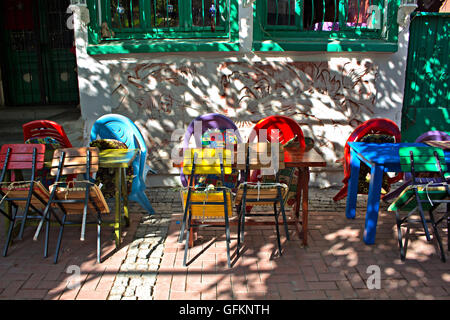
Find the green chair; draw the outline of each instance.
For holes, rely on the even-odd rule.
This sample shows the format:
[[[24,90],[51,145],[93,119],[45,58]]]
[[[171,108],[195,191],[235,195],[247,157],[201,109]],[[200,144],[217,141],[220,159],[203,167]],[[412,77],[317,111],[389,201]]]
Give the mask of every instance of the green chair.
[[[442,221],[447,220],[447,228],[449,224],[450,190],[444,176],[447,170],[443,149],[428,147],[405,147],[399,149],[400,162],[402,171],[411,173],[412,177],[412,184],[407,187],[394,201],[389,207],[387,211],[395,211],[401,260],[405,261],[408,242],[410,223],[419,223],[423,226],[427,240],[431,241],[428,225],[430,223],[432,227],[434,237],[437,241],[441,252],[441,259],[444,263],[446,259],[441,238],[438,231],[437,227]],[[445,214],[440,219],[436,220],[434,214],[435,209],[442,203],[447,203],[447,209]],[[435,181],[425,184],[420,184],[417,179],[424,176],[436,176]],[[412,219],[411,215],[417,212],[421,219]],[[403,239],[401,227],[406,225],[407,229]],[[425,211],[429,211],[429,219],[425,219]],[[406,216],[401,217],[400,212],[408,212]]]

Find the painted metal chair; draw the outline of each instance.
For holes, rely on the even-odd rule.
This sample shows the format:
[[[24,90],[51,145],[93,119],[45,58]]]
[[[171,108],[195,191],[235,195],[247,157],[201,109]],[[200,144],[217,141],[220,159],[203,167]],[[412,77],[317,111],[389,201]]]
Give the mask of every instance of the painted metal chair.
[[[78,224],[80,221],[68,221],[66,217],[77,214],[82,216],[81,227],[81,235],[80,240],[85,241],[85,229],[87,224],[93,224],[97,225],[97,262],[101,263],[101,228],[102,220],[101,215],[111,212],[100,189],[94,182],[93,175],[98,171],[99,165],[99,152],[98,148],[90,147],[83,147],[81,148],[71,148],[59,149],[54,152],[51,171],[51,175],[56,176],[56,181],[50,188],[50,195],[48,203],[44,211],[44,217],[46,217],[45,249],[44,256],[47,258],[50,220],[52,215],[60,225],[60,229],[53,263],[57,263],[65,225]],[[62,180],[62,176],[73,175],[82,175],[82,179],[75,181],[69,181]],[[57,206],[63,214],[61,220],[56,212]],[[96,216],[93,221],[88,221],[88,214]]]
[[[417,138],[415,142],[419,143],[423,143],[427,141],[450,141],[450,135],[444,132],[440,131],[429,131],[422,134]],[[385,195],[382,199],[385,203],[386,202],[390,201],[399,196],[402,191],[409,185],[410,185],[412,181],[412,177],[410,173],[406,172],[404,175],[404,183],[396,189]],[[433,178],[423,177],[415,177],[421,183],[427,183],[435,181]]]
[[[62,126],[57,123],[53,121],[47,120],[35,120],[22,125],[23,130],[24,142],[25,142],[31,138],[40,138],[44,139],[47,137],[53,138],[59,142],[61,148],[71,148],[72,145],[67,136]]]
[[[185,151],[183,164],[183,173],[189,176],[187,187],[181,191],[184,214],[179,237],[179,243],[183,240],[185,226],[186,228],[186,241],[183,262],[183,266],[187,265],[188,246],[193,245],[193,229],[200,226],[207,226],[209,221],[213,219],[224,219],[224,224],[226,235],[227,259],[228,267],[231,267],[230,254],[230,233],[229,220],[232,216],[233,212],[231,203],[232,199],[231,189],[224,186],[225,184],[225,176],[232,174],[231,150],[223,149],[203,148],[205,149],[188,149]],[[222,186],[214,187],[209,186],[203,187],[195,186],[196,178],[200,175],[209,175],[212,174],[219,174],[221,178]],[[213,226],[217,226],[216,222]]]
[[[386,135],[394,137],[395,142],[401,142],[401,135],[400,130],[396,124],[396,123],[391,120],[382,118],[377,118],[368,120],[361,124],[355,129],[347,140],[344,149],[344,157],[343,161],[344,173],[344,179],[341,181],[345,184],[338,193],[333,198],[334,201],[338,201],[344,199],[347,195],[349,178],[351,174],[350,165],[350,148],[348,144],[350,142],[357,142],[369,135]],[[387,177],[387,184],[390,185],[401,180],[403,177],[403,173],[399,173],[393,177]]]
[[[271,148],[270,143],[250,143],[246,145],[245,156],[245,177],[250,177],[250,170],[260,170],[264,176],[266,169],[268,174],[275,175],[275,183],[270,183],[252,182],[246,181],[240,184],[237,191],[235,199],[236,209],[239,215],[238,220],[237,256],[240,254],[241,240],[244,241],[245,223],[247,217],[262,217],[273,216],[275,220],[278,247],[280,256],[282,254],[281,243],[278,223],[280,212],[282,215],[286,237],[289,241],[289,235],[287,221],[284,204],[289,189],[287,184],[280,183],[279,177],[280,173],[280,169],[284,169],[284,161],[279,161],[279,166],[275,169],[272,161],[269,165],[273,168],[262,169],[268,164],[263,164],[260,160],[262,159],[260,155],[267,155],[269,151],[265,148]],[[273,206],[273,213],[255,213],[247,212],[247,204],[254,206]],[[272,157],[276,160],[279,160],[279,157]],[[280,209],[277,209],[277,204]]]
[[[191,122],[186,130],[182,146],[183,152],[185,152],[189,147],[189,143],[192,136],[194,136],[196,148],[201,148],[203,144],[202,138],[205,133],[209,130],[216,129],[224,131],[228,130],[232,130],[238,143],[242,143],[242,140],[237,127],[232,120],[225,116],[220,114],[214,113],[202,115],[196,118]],[[186,176],[181,169],[180,176],[182,185],[186,187],[188,185]],[[230,137],[225,137],[226,139]]]
[[[154,211],[149,200],[145,194],[146,184],[146,178],[149,171],[156,173],[146,164],[147,156],[147,147],[144,139],[141,133],[135,124],[128,118],[124,116],[116,114],[106,114],[97,119],[92,128],[90,137],[91,142],[97,139],[114,139],[125,143],[129,149],[139,149],[140,152],[132,164],[134,174],[136,175],[132,183],[132,189],[128,199],[131,201],[136,201],[150,214],[154,214]]]
[[[405,261],[411,223],[418,223],[422,224],[427,240],[431,240],[428,228],[428,222],[432,226],[434,238],[437,240],[440,250],[442,262],[446,260],[441,238],[438,231],[437,225],[447,218],[447,230],[450,225],[449,213],[450,193],[450,189],[445,179],[444,173],[448,171],[443,150],[439,148],[427,147],[405,147],[399,149],[400,162],[402,170],[411,174],[412,179],[412,183],[405,188],[389,207],[387,211],[395,211],[396,215],[396,221],[401,260]],[[432,182],[424,183],[420,183],[416,177],[421,173],[438,173],[439,177]],[[447,203],[447,211],[440,219],[436,220],[434,214],[434,210],[442,203]],[[411,215],[418,212],[420,219],[412,219]],[[401,228],[405,225],[407,227],[405,235],[403,237]],[[409,212],[404,218],[399,215],[401,211]],[[428,211],[430,218],[428,221],[425,217],[424,211]]]
[[[12,237],[13,230],[17,219],[21,219],[21,224],[18,239],[22,239],[27,219],[38,219],[42,221],[44,217],[43,211],[47,204],[49,197],[49,192],[37,179],[36,172],[44,167],[45,146],[41,144],[8,144],[1,147],[0,154],[0,165],[2,169],[0,180],[0,195],[2,198],[0,202],[0,206],[6,202],[11,205],[12,212],[7,212],[1,209],[0,211],[9,221],[9,226],[6,240],[3,252],[3,256],[7,255],[8,250]],[[23,181],[23,174],[27,172],[31,172],[31,176],[29,180]],[[20,208],[22,212],[22,216],[18,214]]]

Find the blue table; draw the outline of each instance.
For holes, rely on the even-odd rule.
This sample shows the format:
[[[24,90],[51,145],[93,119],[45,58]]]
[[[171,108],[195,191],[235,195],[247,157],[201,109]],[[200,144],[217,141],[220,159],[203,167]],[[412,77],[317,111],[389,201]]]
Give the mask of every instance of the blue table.
[[[419,143],[385,143],[379,144],[375,143],[351,142],[349,144],[351,152],[351,173],[348,188],[348,193],[346,207],[346,217],[350,219],[355,218],[356,210],[358,183],[358,179],[361,161],[362,161],[371,168],[371,180],[369,186],[369,191],[365,221],[364,240],[365,244],[374,244],[375,240],[381,191],[383,172],[401,172],[399,153],[399,147],[427,147],[427,144]],[[445,157],[447,165],[450,165],[450,150],[445,150]]]

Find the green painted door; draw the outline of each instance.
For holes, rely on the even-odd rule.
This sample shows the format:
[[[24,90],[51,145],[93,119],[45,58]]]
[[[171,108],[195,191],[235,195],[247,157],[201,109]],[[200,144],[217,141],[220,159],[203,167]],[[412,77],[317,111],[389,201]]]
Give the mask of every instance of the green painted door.
[[[71,0],[2,0],[1,35],[3,44],[0,48],[3,86],[7,105],[78,104],[78,85],[73,31],[67,27],[67,21],[71,15],[66,12]]]
[[[402,133],[402,141],[409,142],[414,142],[416,138],[426,131],[435,130],[450,132],[450,92],[449,88],[450,82],[449,72],[450,54],[449,48],[450,40],[450,13],[423,13],[412,15],[410,30],[410,38],[408,52],[407,69],[401,127]]]

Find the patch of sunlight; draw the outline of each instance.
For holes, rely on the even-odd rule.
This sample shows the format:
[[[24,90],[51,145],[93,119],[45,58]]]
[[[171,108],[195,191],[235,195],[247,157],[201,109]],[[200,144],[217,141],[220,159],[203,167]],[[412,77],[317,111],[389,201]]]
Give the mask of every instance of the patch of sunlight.
[[[350,227],[346,227],[343,229],[341,229],[333,233],[331,233],[325,236],[325,239],[329,241],[332,241],[337,239],[341,239],[358,238],[360,233],[360,230],[352,229]]]
[[[450,274],[448,273],[446,273],[441,276],[443,281],[448,282],[450,283]]]

